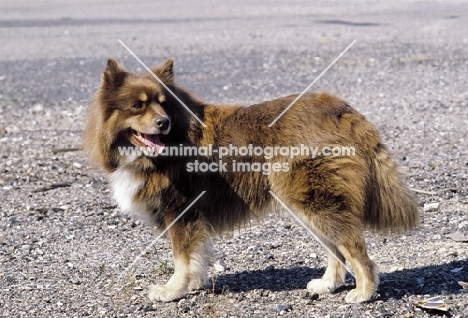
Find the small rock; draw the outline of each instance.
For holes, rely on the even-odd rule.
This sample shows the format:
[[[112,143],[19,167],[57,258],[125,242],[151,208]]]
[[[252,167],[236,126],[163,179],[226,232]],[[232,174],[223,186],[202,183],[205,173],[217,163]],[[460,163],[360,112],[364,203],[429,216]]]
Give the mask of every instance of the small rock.
[[[225,269],[225,265],[223,261],[221,260],[217,260],[219,261],[216,261],[214,265],[213,265],[216,272],[224,272],[226,268]]]
[[[447,253],[447,254],[448,257],[453,256],[451,257],[456,257],[458,256],[458,252],[456,251],[451,251]]]
[[[267,249],[275,249],[281,246],[281,243],[277,242],[266,242],[268,243],[264,243],[264,247]]]
[[[268,266],[263,270],[266,272],[270,272],[274,270],[275,269],[274,265],[270,265]]]
[[[442,227],[439,232],[441,234],[439,235],[444,235],[449,233],[451,231],[446,227]]]
[[[455,241],[460,242],[468,242],[468,235],[459,231],[458,231],[445,235],[446,237],[450,238]]]
[[[460,267],[456,268],[450,271],[453,273],[457,273],[463,270],[464,267]]]
[[[278,312],[283,311],[290,310],[291,308],[291,306],[290,305],[282,304],[275,304],[274,306],[274,310]]]
[[[154,305],[150,303],[148,304],[147,304],[143,307],[143,311],[146,312],[156,311],[155,310],[157,309],[153,306]]]
[[[43,111],[43,105],[41,104],[38,104],[34,105],[32,109],[33,113],[38,113]]]
[[[77,285],[81,284],[81,282],[79,278],[75,276],[70,279],[71,283]]]
[[[73,165],[73,167],[77,169],[81,169],[82,167],[82,165],[80,163],[76,162],[74,162]]]
[[[427,203],[429,204],[424,204],[424,212],[431,212],[438,211],[439,207],[439,203]]]

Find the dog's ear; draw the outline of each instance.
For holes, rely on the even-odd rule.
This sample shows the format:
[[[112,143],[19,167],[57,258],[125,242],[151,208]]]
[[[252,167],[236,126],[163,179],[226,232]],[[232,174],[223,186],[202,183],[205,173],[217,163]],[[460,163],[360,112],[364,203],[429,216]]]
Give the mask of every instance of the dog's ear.
[[[174,76],[173,67],[174,59],[172,58],[168,58],[165,62],[157,66],[152,70],[158,78],[166,84],[174,85]]]
[[[125,69],[116,62],[113,58],[109,58],[106,67],[102,76],[102,83],[103,87],[110,88],[115,88],[119,87],[122,83],[125,75],[126,74]]]

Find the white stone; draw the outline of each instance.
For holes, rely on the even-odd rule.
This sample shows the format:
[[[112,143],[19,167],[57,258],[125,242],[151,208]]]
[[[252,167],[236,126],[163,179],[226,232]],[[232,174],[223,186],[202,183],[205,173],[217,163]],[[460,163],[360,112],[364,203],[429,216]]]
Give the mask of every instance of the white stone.
[[[429,204],[424,204],[424,212],[438,211],[439,207],[439,203],[427,203]]]

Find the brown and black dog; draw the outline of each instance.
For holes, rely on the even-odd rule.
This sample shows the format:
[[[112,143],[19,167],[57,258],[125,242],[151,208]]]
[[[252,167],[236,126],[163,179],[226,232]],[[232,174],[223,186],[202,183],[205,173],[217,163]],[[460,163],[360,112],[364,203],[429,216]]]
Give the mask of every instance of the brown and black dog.
[[[199,100],[175,84],[172,58],[151,70],[166,87],[148,72],[137,74],[128,72],[113,59],[109,59],[98,92],[91,103],[85,133],[85,146],[93,160],[109,174],[115,198],[122,210],[138,214],[151,224],[163,229],[176,219],[202,192],[206,191],[167,232],[172,244],[175,272],[166,285],[150,287],[150,300],[169,301],[179,298],[190,290],[204,286],[210,254],[210,238],[217,233],[231,230],[277,205],[272,192],[316,233],[329,249],[328,267],[323,277],[309,281],[307,289],[315,293],[331,293],[344,283],[346,271],[342,263],[349,261],[356,276],[356,288],[348,293],[345,301],[353,303],[370,300],[378,285],[377,265],[368,257],[362,233],[364,229],[400,232],[416,228],[419,216],[415,201],[383,144],[375,127],[345,102],[328,94],[305,94],[269,128],[279,114],[288,107],[298,95],[287,96],[247,107],[239,105],[216,105]],[[311,146],[325,150],[313,156],[307,153],[280,152],[300,145],[305,149]],[[326,155],[325,149],[344,145],[353,149],[353,153],[346,155]],[[201,152],[192,151],[188,154],[164,155],[164,151],[170,147],[212,150]],[[257,154],[221,153],[222,148],[232,150],[241,148],[259,150]],[[275,150],[273,155],[266,156],[266,149]],[[238,163],[245,165],[238,170]]]

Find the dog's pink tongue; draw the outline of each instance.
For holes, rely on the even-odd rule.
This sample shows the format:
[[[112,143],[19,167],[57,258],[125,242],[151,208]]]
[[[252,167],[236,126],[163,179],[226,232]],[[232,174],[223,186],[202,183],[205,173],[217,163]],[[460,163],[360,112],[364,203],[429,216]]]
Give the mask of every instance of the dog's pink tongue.
[[[160,140],[158,135],[156,134],[152,135],[148,134],[143,134],[143,137],[146,141],[148,145],[149,146],[156,152],[154,153],[160,154],[163,150],[165,146]]]

